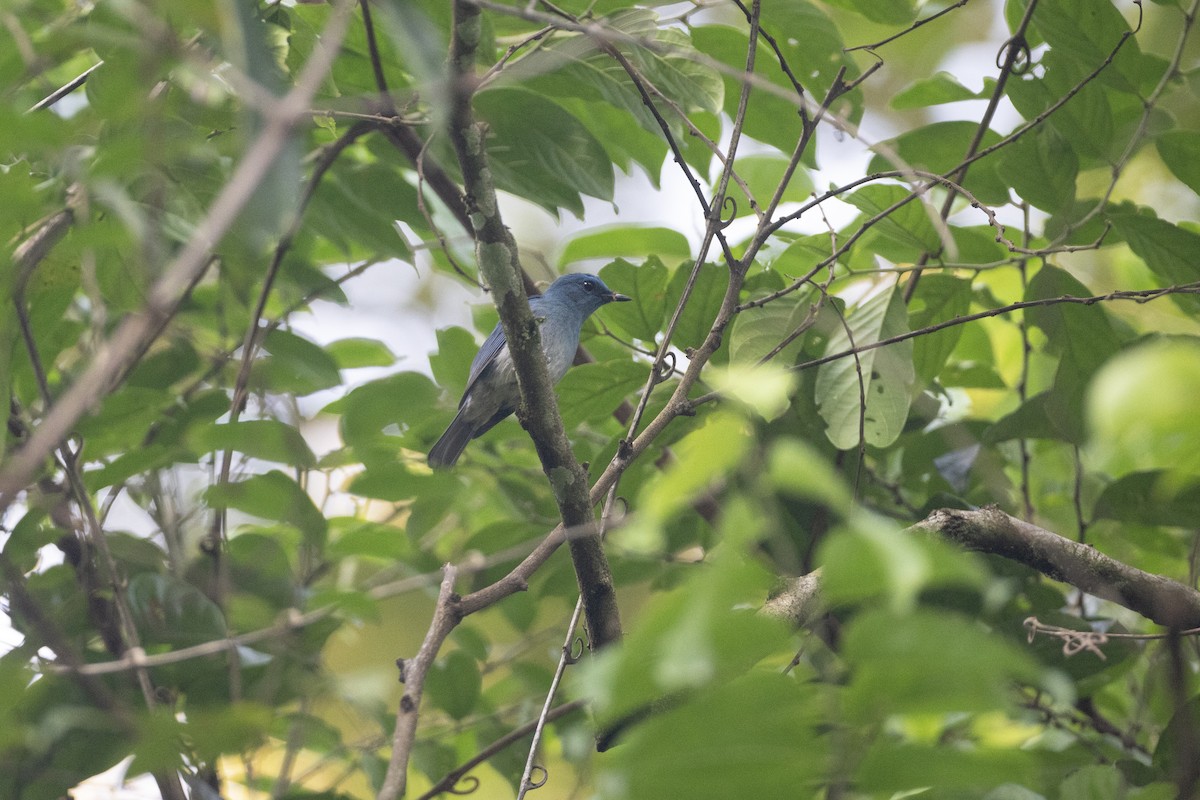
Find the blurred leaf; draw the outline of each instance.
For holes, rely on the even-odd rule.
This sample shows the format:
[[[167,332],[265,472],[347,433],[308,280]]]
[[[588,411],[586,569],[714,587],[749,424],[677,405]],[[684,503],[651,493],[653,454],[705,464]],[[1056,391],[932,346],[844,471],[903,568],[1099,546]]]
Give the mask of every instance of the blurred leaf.
[[[252,702],[240,701],[219,708],[211,709],[190,709],[188,715],[187,734],[199,753],[207,760],[214,760],[218,755],[247,752],[262,743],[266,738],[276,711],[273,707]]]
[[[808,687],[778,675],[754,673],[733,682],[716,687],[659,712],[637,725],[615,750],[599,778],[605,798],[689,797],[694,799],[744,797],[785,797],[817,790],[825,767],[829,738],[817,734],[816,701]]]
[[[455,650],[434,662],[427,675],[426,689],[432,702],[456,720],[461,720],[474,712],[481,692],[482,682],[480,671],[475,659],[462,650]]]
[[[1178,475],[1167,471],[1158,470],[1128,474],[1108,485],[1097,499],[1093,513],[1096,518],[1152,525],[1174,526],[1188,528],[1200,517],[1200,481],[1191,480],[1181,481]]]
[[[1028,309],[1024,312],[1029,323],[1043,331],[1049,341],[1046,350],[1060,354],[1054,387],[1045,400],[1045,411],[1057,430],[1071,442],[1080,443],[1084,439],[1083,417],[1084,394],[1088,381],[1098,368],[1121,347],[1121,341],[1103,306],[1089,306],[1066,303],[1054,303]],[[1045,264],[1028,284],[1026,295],[1027,299],[1043,299],[1067,296],[1089,296],[1090,291],[1065,271]]]
[[[1200,195],[1200,131],[1176,130],[1163,133],[1155,141],[1159,155],[1173,174],[1196,193]]]
[[[205,500],[211,505],[232,508],[260,518],[288,523],[296,527],[310,540],[323,540],[326,530],[326,522],[324,517],[301,487],[290,477],[281,472],[273,470],[267,473],[253,476],[242,481],[210,486],[204,493]]]
[[[911,0],[831,0],[830,4],[851,10],[874,22],[886,25],[906,25],[912,21],[915,15],[915,11]]]
[[[857,782],[865,790],[889,795],[919,788],[936,787],[943,792],[966,791],[974,792],[977,787],[997,786],[1008,781],[1030,782],[1038,775],[1038,757],[1032,752],[1013,749],[958,749],[917,744],[898,743],[881,738],[866,754],[856,774]],[[1006,799],[1010,795],[997,795]]]
[[[647,484],[641,493],[637,507],[641,513],[653,519],[662,520],[674,513],[714,482],[722,478],[739,464],[749,445],[749,430],[743,420],[731,413],[717,412],[708,417],[703,425],[682,438],[674,447],[676,459],[661,474]]]
[[[341,381],[337,363],[324,349],[309,340],[290,332],[277,328],[268,333],[263,342],[263,349],[269,354],[256,360],[252,370],[252,384],[272,393],[292,393],[302,396],[338,385]]]
[[[1090,448],[1112,474],[1120,474],[1135,470],[1172,469],[1200,476],[1200,429],[1194,423],[1200,416],[1200,339],[1177,338],[1149,342],[1124,350],[1106,363],[1097,373],[1088,391],[1087,414],[1091,435]]]
[[[304,468],[315,466],[316,458],[298,429],[277,420],[264,419],[243,421],[232,423],[212,423],[195,428],[189,433],[188,442],[200,453],[233,450],[258,459],[278,462]]]
[[[724,396],[742,405],[767,420],[776,419],[789,408],[791,396],[797,386],[797,375],[779,364],[769,363],[761,365],[736,364],[710,372],[709,379],[715,389]]]
[[[913,363],[913,341],[907,340],[889,346],[858,353],[857,357],[845,357],[818,367],[815,390],[820,413],[827,425],[826,434],[834,446],[844,450],[856,447],[860,439],[860,415],[862,419],[862,435],[869,446],[882,447],[892,444],[899,435],[907,418],[915,374]],[[877,294],[852,311],[847,323],[853,333],[853,345],[844,328],[837,329],[829,340],[825,353],[831,354],[862,347],[907,331],[907,314],[901,290],[895,288]],[[861,406],[865,396],[866,408]]]
[[[367,338],[348,338],[331,342],[325,346],[326,352],[333,358],[339,369],[391,366],[397,359],[387,346],[379,340]]]
[[[220,639],[226,635],[226,625],[220,609],[196,588],[169,575],[143,572],[130,579],[127,593],[129,605],[138,629],[139,637],[143,644],[166,644],[183,647]]]
[[[990,633],[974,623],[941,610],[936,612],[923,610],[904,615],[872,610],[857,616],[845,629],[843,651],[853,675],[845,697],[847,714],[858,720],[881,719],[896,713],[922,714],[979,711],[1004,707],[1009,701],[1009,682],[1014,679],[1035,683],[1039,672],[1031,658],[1007,640]]]

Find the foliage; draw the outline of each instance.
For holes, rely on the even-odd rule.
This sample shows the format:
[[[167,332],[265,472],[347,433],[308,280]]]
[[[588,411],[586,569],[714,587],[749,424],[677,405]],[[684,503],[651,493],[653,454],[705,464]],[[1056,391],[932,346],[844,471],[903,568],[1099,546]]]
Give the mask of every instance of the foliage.
[[[398,779],[416,797],[482,750],[491,758],[457,786],[505,798],[520,788],[527,738],[486,749],[539,714],[578,587],[570,560],[544,541],[560,514],[528,436],[510,421],[473,443],[455,471],[430,472],[422,455],[452,417],[476,345],[497,320],[489,303],[471,329],[443,327],[426,371],[374,337],[335,331],[318,342],[299,324],[319,301],[348,305],[347,288],[394,270],[417,270],[423,288],[476,281],[472,220],[497,209],[459,187],[476,180],[445,133],[468,93],[504,214],[525,200],[571,233],[540,254],[513,225],[531,278],[587,268],[634,301],[600,310],[585,330],[586,363],[557,387],[567,432],[601,502],[626,636],[568,668],[557,702],[586,700],[546,726],[541,752],[551,791],[610,797],[1191,797],[1197,784],[1195,648],[1188,641],[1111,638],[1069,657],[1058,639],[1026,638],[1025,620],[1107,635],[1158,631],[1146,617],[1036,572],[1034,553],[977,554],[907,527],[939,508],[997,507],[1145,571],[1194,584],[1200,408],[1200,199],[1193,2],[818,0],[677,4],[574,0],[543,4],[478,2],[480,29],[454,30],[453,3],[97,3],[15,0],[0,40],[0,390],[12,403],[0,440],[0,590],[14,630],[0,669],[0,797],[55,798],[127,758],[171,800],[244,786],[264,797],[394,798]],[[760,612],[768,598],[819,567],[824,609],[800,629]],[[670,228],[620,207],[630,181],[649,191],[684,185]],[[447,65],[451,41],[477,38],[474,74]]]

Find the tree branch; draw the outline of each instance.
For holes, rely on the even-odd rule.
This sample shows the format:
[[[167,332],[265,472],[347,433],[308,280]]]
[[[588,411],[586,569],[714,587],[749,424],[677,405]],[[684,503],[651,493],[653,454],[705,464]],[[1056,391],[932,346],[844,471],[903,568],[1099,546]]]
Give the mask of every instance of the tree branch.
[[[453,589],[458,570],[452,565],[446,563],[433,620],[416,657],[399,663],[405,688],[399,704],[392,753],[383,783],[378,794],[378,800],[394,800],[404,795],[406,788],[408,763],[415,740],[419,708],[427,673],[445,639],[462,618],[456,603],[458,598]]]
[[[540,334],[528,304],[516,242],[501,219],[484,143],[485,130],[475,122],[470,100],[475,86],[475,51],[481,27],[480,10],[469,2],[456,2],[451,54],[451,110],[449,135],[462,169],[480,269],[491,288],[516,371],[522,400],[521,420],[533,440],[556,499],[565,527],[581,528],[595,524],[586,473],[575,458],[565,434],[541,346]],[[592,648],[599,648],[620,638],[620,623],[611,573],[598,537],[581,537],[570,539],[571,553],[582,593]]]
[[[909,530],[934,533],[972,550],[999,555],[1030,567],[1056,580],[1068,583],[1085,592],[1121,605],[1164,627],[1181,630],[1200,626],[1200,592],[1174,580],[1140,570],[1111,558],[1090,547],[1009,515],[993,505],[974,511],[943,509],[934,512]]]
[[[1027,566],[1055,580],[1067,583],[1084,592],[1117,604],[1169,629],[1184,630],[1200,627],[1200,591],[1168,578],[1141,570],[1107,556],[1095,549],[1007,514],[995,505],[976,510],[939,509],[933,512],[924,520],[908,528],[906,532],[934,534],[973,551],[997,555]],[[812,573],[792,581],[784,590],[767,601],[763,612],[798,625],[804,625],[819,608],[819,575]]]

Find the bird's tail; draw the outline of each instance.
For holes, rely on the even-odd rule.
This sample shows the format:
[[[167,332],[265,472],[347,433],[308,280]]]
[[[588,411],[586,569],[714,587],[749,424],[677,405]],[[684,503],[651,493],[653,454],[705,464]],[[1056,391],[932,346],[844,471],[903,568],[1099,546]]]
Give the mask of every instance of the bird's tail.
[[[427,461],[430,467],[434,469],[448,468],[454,465],[476,432],[476,426],[464,418],[461,410],[443,434],[430,450]]]

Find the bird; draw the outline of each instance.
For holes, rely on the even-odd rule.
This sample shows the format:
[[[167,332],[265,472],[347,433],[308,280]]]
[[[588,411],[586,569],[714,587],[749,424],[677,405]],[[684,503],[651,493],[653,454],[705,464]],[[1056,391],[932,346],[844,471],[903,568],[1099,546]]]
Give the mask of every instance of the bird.
[[[452,468],[471,440],[480,436],[514,412],[521,401],[516,374],[502,327],[498,323],[478,351],[471,365],[467,385],[459,403],[457,415],[428,453],[428,465],[435,469]],[[591,314],[607,303],[631,301],[630,297],[613,291],[595,274],[572,273],[560,277],[551,284],[544,294],[529,298],[530,308],[540,328],[541,343],[551,381],[556,384],[571,367],[579,342],[582,325]]]

